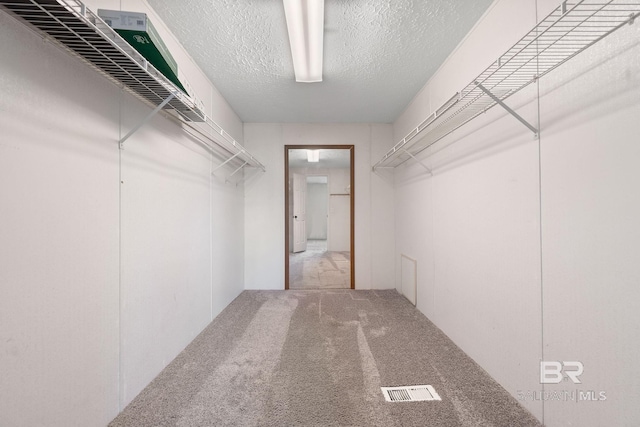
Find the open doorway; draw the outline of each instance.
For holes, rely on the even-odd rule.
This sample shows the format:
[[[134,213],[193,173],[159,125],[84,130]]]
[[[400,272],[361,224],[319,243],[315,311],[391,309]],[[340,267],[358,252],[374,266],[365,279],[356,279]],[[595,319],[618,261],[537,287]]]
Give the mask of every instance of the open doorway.
[[[354,145],[287,145],[285,152],[285,289],[326,289],[355,288],[354,255]]]

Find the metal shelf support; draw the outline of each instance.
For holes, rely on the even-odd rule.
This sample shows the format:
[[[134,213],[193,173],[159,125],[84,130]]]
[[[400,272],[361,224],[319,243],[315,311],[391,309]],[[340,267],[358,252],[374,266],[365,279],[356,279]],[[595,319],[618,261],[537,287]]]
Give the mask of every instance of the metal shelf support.
[[[182,129],[207,147],[213,153],[224,158],[224,163],[217,168],[227,165],[233,169],[240,165],[229,177],[233,175],[246,166],[254,167],[265,172],[265,167],[228,133],[204,113],[204,104],[196,98],[180,90],[141,55],[95,13],[85,6],[81,0],[0,0],[0,10],[8,13],[49,41],[60,47],[150,106],[154,109],[145,119],[118,141],[119,146],[122,150],[125,142],[154,116],[164,109],[167,113],[162,116],[177,122]],[[194,126],[195,122],[202,124]]]
[[[228,182],[232,182],[228,179],[230,178],[245,167],[248,163],[248,161],[246,161],[236,169],[229,175],[225,178],[225,183]]]
[[[476,81],[475,84],[479,88],[499,105],[515,118],[528,128],[533,132],[536,138],[538,134],[538,129],[532,125],[521,116],[508,106],[480,83]]]
[[[221,168],[241,154],[242,154],[242,151],[239,151],[234,155],[215,168],[212,172],[212,174],[216,174],[214,173]]]
[[[633,24],[640,16],[640,0],[562,0],[556,8],[464,88],[424,119],[418,127],[413,129],[373,165],[373,169],[384,168],[395,168],[416,157],[420,153],[494,106],[499,105],[512,115],[537,136],[541,131],[516,113],[504,103],[506,99],[547,74],[624,26]]]
[[[430,168],[425,165],[422,161],[417,158],[412,154],[408,151],[406,149],[402,148],[402,152],[403,151],[414,160],[418,163],[432,176],[433,176],[433,174]]]
[[[127,133],[124,137],[119,140],[120,149],[124,149],[124,142],[136,132],[150,120],[159,112],[175,97],[171,94],[160,104],[148,115],[136,126]]]

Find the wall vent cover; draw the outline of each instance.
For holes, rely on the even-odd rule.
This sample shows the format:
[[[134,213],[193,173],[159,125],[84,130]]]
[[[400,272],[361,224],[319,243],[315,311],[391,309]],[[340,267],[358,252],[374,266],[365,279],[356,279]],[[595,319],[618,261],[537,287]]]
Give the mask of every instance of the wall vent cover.
[[[388,387],[381,387],[382,392],[387,402],[404,402],[427,401],[441,401],[440,397],[431,385],[416,385],[412,386]]]

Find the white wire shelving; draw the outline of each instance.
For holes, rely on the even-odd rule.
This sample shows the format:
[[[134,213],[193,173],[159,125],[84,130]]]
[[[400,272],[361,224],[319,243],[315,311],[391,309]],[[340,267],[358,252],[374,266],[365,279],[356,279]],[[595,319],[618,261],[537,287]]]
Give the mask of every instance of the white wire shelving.
[[[195,97],[180,90],[121,37],[95,13],[89,9],[80,0],[0,0],[0,7],[34,28],[46,37],[73,54],[90,66],[154,108],[148,116],[119,141],[121,147],[128,138],[156,114],[162,110],[167,112],[174,111],[176,115],[169,115],[185,125],[185,130],[225,160],[215,170],[227,165],[234,170],[225,180],[236,174],[246,166],[253,167],[264,171],[265,167],[228,133],[218,124],[205,114],[203,104]],[[187,91],[192,91],[187,82]],[[204,126],[194,126],[199,122]]]
[[[429,170],[418,158],[418,154],[479,115],[496,105],[500,105],[537,135],[538,130],[505,104],[504,100],[556,68],[625,25],[632,24],[640,15],[640,0],[575,0],[563,1],[560,5],[475,79],[433,112],[391,149],[374,165],[372,169],[393,169],[413,158]]]

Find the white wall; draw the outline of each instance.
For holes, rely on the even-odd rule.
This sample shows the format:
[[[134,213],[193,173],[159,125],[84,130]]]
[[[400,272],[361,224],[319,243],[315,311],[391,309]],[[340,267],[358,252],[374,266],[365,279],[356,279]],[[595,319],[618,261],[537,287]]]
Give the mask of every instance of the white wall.
[[[526,400],[521,402],[548,426],[638,425],[640,414],[636,401],[640,396],[638,357],[640,352],[637,322],[640,305],[639,279],[640,227],[639,169],[637,164],[640,159],[635,122],[640,115],[640,26],[627,26],[507,101],[519,114],[541,128],[540,140],[498,107],[456,131],[426,153],[424,161],[434,170],[431,177],[415,164],[396,169],[396,264],[403,253],[418,260],[418,307],[513,395],[540,390],[539,361],[582,361],[585,371],[578,386],[570,382],[544,386],[545,392],[605,391],[608,400],[587,402]],[[548,0],[498,0],[461,45],[418,95],[394,125],[394,142],[399,140],[444,101],[470,81],[560,3]]]
[[[391,143],[391,125],[343,124],[263,124],[251,123],[244,126],[245,147],[265,163],[267,172],[258,179],[249,181],[245,189],[245,285],[247,289],[284,289],[284,188],[284,146],[298,144],[355,144],[355,285],[357,289],[379,289],[392,288],[394,279],[393,250],[393,186],[371,172],[372,154],[382,153]]]
[[[640,112],[640,28],[637,22],[632,26],[627,26],[580,57],[575,58],[573,64],[541,80],[540,119],[543,132],[541,147],[543,258],[543,301],[544,359],[549,360],[577,359],[584,363],[585,369],[580,390],[606,391],[607,401],[580,405],[549,403],[545,405],[545,416],[551,426],[568,424],[569,420],[576,425],[640,425],[640,407],[636,404],[640,398],[640,339],[639,315],[640,311],[640,222],[640,150],[637,123]],[[564,388],[559,385],[548,389],[557,390]]]
[[[104,426],[243,289],[244,219],[244,191],[210,176],[211,169],[220,162],[176,125],[159,115],[126,142],[125,150],[119,151],[117,140],[152,110],[74,58],[41,39],[5,14],[0,15],[0,214],[0,426]],[[165,32],[164,38],[193,84],[208,102],[207,112],[217,118],[239,141],[242,137],[242,123]],[[89,2],[89,8],[102,7],[120,8],[120,0]],[[144,2],[122,1],[122,9],[147,10]],[[165,26],[155,19],[161,33]]]
[[[331,194],[329,198],[329,216],[328,233],[327,250],[331,252],[349,252],[351,246],[350,233],[351,229],[350,224],[351,210],[350,197],[336,194]]]
[[[118,411],[118,300],[118,203],[119,197],[117,148],[119,93],[111,84],[28,32],[4,13],[0,14],[0,201],[0,426],[24,426],[105,425]]]
[[[350,211],[350,197],[345,197],[344,194],[350,194],[350,168],[313,168],[299,168],[291,169],[289,173],[293,172],[308,176],[326,175],[328,179],[328,184],[324,186],[323,193],[313,194],[314,188],[309,184],[307,188],[307,210],[306,214],[307,228],[309,233],[311,227],[316,227],[320,224],[323,228],[321,233],[316,234],[313,238],[327,240],[327,251],[347,252],[351,250],[350,241],[351,216]],[[323,197],[318,210],[314,211],[308,202],[311,197]],[[311,239],[308,233],[307,238]],[[319,201],[315,201],[316,206]],[[291,198],[290,203],[293,203]]]
[[[320,240],[327,240],[327,219],[328,211],[327,207],[328,199],[328,185],[325,183],[307,183],[307,189],[306,212],[307,239]]]

